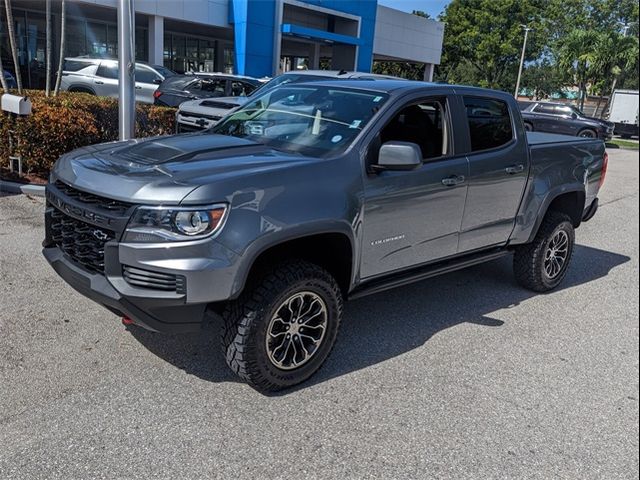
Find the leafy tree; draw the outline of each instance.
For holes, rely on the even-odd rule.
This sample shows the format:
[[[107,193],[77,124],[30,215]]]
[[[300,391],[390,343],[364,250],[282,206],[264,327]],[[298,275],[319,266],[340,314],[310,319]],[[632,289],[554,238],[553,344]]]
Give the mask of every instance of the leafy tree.
[[[453,0],[445,9],[439,19],[446,23],[442,61],[438,78],[449,81],[457,81],[460,76],[464,77],[465,82],[491,88],[496,88],[511,91],[515,83],[524,36],[522,24],[526,24],[534,29],[530,34],[524,61],[530,62],[539,58],[545,45],[544,37],[537,34],[542,28],[541,13],[546,2],[542,0]]]

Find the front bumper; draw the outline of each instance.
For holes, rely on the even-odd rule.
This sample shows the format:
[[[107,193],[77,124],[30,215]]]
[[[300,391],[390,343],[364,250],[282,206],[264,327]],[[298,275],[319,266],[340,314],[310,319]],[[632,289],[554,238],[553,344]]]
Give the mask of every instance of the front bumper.
[[[119,243],[129,214],[112,215],[96,208],[96,197],[85,203],[50,184],[47,188],[47,207],[45,212],[46,236],[43,245],[43,255],[59,275],[77,291],[117,314],[129,317],[136,324],[153,331],[172,333],[198,331],[202,325],[207,305],[224,301],[232,298],[239,256],[211,238],[195,241],[155,243]],[[99,251],[100,258],[90,257],[86,250],[86,235],[74,243],[74,232],[67,230],[63,235],[64,250],[61,246],[59,226],[61,215],[66,223],[73,226],[73,231],[87,229],[95,234],[109,230],[113,231],[105,243],[96,245],[90,253]]]
[[[183,300],[178,299],[131,297],[122,294],[115,289],[105,276],[98,274],[93,274],[78,266],[66,257],[59,248],[55,247],[43,248],[43,255],[56,272],[71,286],[80,293],[118,315],[128,317],[133,320],[135,324],[149,330],[166,333],[182,333],[198,331],[202,326],[206,308],[206,304],[200,304],[186,305]]]

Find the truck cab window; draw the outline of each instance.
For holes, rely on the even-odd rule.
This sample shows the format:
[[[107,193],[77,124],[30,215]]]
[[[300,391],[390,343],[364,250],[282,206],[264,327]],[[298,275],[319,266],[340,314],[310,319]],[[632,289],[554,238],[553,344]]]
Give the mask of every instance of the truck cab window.
[[[432,159],[448,155],[448,125],[444,101],[433,100],[410,105],[400,110],[386,126],[380,131],[380,144],[392,141],[401,141],[415,143],[420,147],[424,159]]]
[[[464,97],[464,103],[466,108],[471,144],[471,150],[474,152],[498,148],[505,145],[511,141],[513,137],[512,123],[508,105],[502,101],[488,98],[468,97]]]

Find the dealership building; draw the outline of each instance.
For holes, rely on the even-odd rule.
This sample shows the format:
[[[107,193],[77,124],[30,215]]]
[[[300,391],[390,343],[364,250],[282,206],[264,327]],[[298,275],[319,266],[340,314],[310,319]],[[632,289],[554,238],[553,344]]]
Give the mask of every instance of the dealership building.
[[[380,5],[374,0],[135,0],[135,40],[137,60],[165,66],[176,71],[230,72],[258,77],[268,76],[294,69],[336,69],[370,71],[373,61],[405,61],[425,64],[425,80],[431,80],[434,67],[440,62],[444,27],[442,23]],[[116,0],[67,0],[66,15],[65,56],[88,56],[117,57]],[[12,0],[20,68],[25,86],[35,88],[43,86],[46,42],[44,2],[40,0]],[[1,51],[4,67],[11,70],[13,66],[7,33],[5,16],[1,15],[0,29]],[[60,2],[53,1],[53,17],[54,51],[57,56],[60,33]]]

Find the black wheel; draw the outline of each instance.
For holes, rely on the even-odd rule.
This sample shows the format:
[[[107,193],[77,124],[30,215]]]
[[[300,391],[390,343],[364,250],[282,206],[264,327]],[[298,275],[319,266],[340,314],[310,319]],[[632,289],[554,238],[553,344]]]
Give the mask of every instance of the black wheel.
[[[296,385],[312,376],[322,365],[331,351],[336,339],[342,315],[343,302],[340,290],[335,280],[328,272],[316,265],[303,261],[291,261],[275,267],[255,286],[244,292],[238,300],[227,305],[223,314],[222,348],[228,365],[238,375],[253,387],[262,392],[275,391]]]
[[[588,129],[582,129],[578,134],[579,137],[586,138],[597,138],[597,134],[594,130]]]
[[[530,132],[534,130],[533,125],[531,123],[525,122],[524,125],[526,131]]]
[[[83,93],[91,95],[96,95],[94,94],[96,93],[89,89],[81,87],[72,87],[67,91],[74,93]]]
[[[549,212],[545,217],[533,242],[519,247],[516,251],[514,257],[514,270],[517,281],[524,287],[537,292],[546,292],[558,286],[565,277],[573,252],[575,237],[574,228],[570,218],[565,214],[557,212]]]

